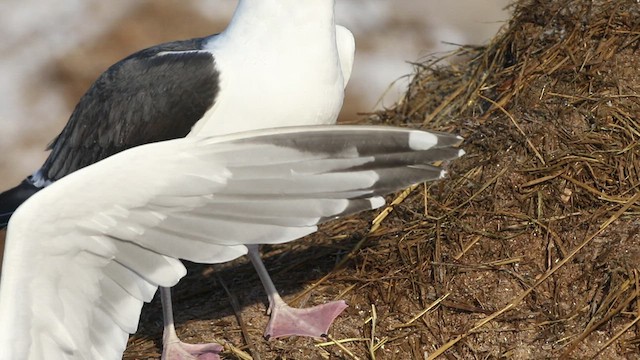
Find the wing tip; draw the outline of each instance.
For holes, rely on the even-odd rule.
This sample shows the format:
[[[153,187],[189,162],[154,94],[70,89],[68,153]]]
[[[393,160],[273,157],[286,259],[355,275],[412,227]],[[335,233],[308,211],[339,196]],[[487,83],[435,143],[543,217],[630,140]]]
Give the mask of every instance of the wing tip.
[[[452,134],[414,130],[409,133],[409,147],[413,150],[427,150],[437,145],[437,147],[455,146],[459,146],[464,139],[461,136]]]
[[[409,134],[409,147],[413,150],[426,150],[434,146],[437,142],[437,136],[431,133],[422,131],[411,131]]]
[[[386,202],[384,198],[380,196],[376,196],[369,199],[371,206],[371,210],[376,209],[381,207],[385,205]]]

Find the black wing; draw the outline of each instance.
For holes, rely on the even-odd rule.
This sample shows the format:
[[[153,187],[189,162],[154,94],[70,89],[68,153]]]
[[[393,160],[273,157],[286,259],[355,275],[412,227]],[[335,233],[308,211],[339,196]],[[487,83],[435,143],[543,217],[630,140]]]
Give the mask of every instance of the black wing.
[[[113,65],[99,77],[80,100],[65,127],[49,147],[52,151],[42,167],[40,174],[47,180],[54,181],[72,172],[119,152],[138,145],[186,136],[194,125],[213,104],[219,89],[219,77],[212,54],[205,52],[197,52],[207,38],[194,39],[163,44],[139,51]]]

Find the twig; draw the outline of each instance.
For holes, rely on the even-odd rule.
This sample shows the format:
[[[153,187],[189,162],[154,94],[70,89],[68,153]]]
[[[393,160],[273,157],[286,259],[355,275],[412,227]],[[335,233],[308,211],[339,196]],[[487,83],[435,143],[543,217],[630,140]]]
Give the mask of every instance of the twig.
[[[245,325],[241,315],[240,308],[239,304],[236,297],[232,294],[219,274],[216,271],[216,276],[219,282],[227,294],[235,315],[238,322],[244,339],[253,357],[243,351],[228,343],[224,344],[225,350],[227,349],[235,355],[239,357],[244,360],[261,360],[259,353],[258,353]]]

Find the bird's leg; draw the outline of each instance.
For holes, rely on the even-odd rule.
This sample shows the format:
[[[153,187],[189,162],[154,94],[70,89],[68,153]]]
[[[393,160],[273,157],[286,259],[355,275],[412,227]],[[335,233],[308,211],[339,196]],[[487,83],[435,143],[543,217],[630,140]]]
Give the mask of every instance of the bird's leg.
[[[201,344],[190,344],[182,342],[177,336],[175,329],[173,315],[171,296],[171,288],[160,287],[161,299],[163,311],[163,319],[164,323],[162,360],[220,360],[219,354],[223,351],[223,347],[217,343]]]
[[[270,314],[270,319],[264,334],[266,339],[295,335],[313,337],[326,337],[329,328],[334,320],[347,306],[344,301],[335,301],[313,307],[301,309],[291,307],[285,303],[278,293],[260,257],[258,245],[248,245],[248,255],[259,276],[268,296],[269,302],[268,314]]]

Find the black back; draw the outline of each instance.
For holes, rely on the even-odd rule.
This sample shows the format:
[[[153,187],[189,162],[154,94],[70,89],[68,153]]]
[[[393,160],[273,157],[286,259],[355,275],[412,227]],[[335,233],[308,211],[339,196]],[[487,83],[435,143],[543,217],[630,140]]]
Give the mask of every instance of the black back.
[[[119,152],[138,145],[186,136],[192,127],[213,104],[219,89],[218,76],[212,55],[205,52],[158,54],[163,52],[199,50],[205,38],[194,39],[163,44],[139,51],[113,65],[101,75],[81,98],[65,127],[49,147],[52,151],[41,169],[45,179],[54,181],[74,171]]]
[[[18,206],[47,183],[57,180],[75,171],[121,151],[143,144],[187,136],[193,126],[214,103],[219,90],[219,75],[215,67],[215,61],[211,53],[197,52],[208,38],[197,38],[188,40],[165,43],[139,51],[114,64],[98,77],[79,101],[63,130],[48,147],[51,152],[38,173],[38,179],[28,178],[17,187],[0,194],[0,229],[6,226],[9,218]],[[170,52],[195,51],[183,53]]]
[[[40,189],[27,180],[23,180],[21,184],[11,189],[0,194],[0,230],[6,227],[13,212],[26,200]]]

